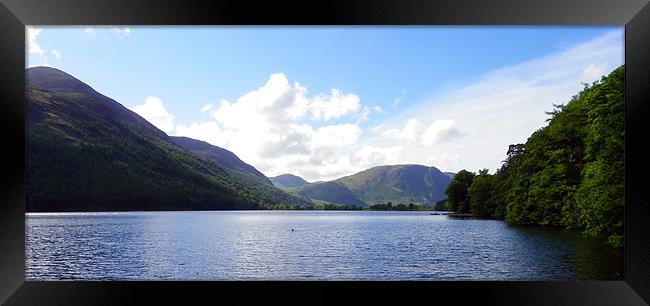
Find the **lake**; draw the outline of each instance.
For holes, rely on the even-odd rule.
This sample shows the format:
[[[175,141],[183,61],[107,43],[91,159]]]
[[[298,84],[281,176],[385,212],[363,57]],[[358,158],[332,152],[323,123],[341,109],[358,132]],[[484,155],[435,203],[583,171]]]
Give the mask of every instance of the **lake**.
[[[84,279],[91,280],[548,280],[623,279],[623,252],[614,250],[600,241],[586,238],[572,231],[534,227],[509,226],[502,221],[456,219],[423,211],[400,212],[372,211],[195,211],[189,212],[37,213],[26,214],[26,280]]]

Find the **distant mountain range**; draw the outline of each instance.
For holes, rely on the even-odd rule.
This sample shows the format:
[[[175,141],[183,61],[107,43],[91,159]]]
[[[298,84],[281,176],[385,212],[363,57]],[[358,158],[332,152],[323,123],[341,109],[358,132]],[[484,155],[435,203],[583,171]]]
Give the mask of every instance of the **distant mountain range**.
[[[27,69],[26,100],[26,211],[105,211],[128,210],[193,210],[256,209],[275,204],[310,205],[310,200],[294,196],[272,186],[270,181],[253,167],[244,163],[227,150],[187,138],[170,137],[137,114],[66,73],[53,68],[37,67]]]
[[[102,211],[259,209],[279,204],[305,206],[314,204],[313,200],[324,201],[336,204],[364,206],[386,202],[432,204],[446,198],[444,191],[454,174],[440,172],[437,168],[418,165],[379,166],[332,181],[310,183],[295,175],[287,174],[269,178],[228,150],[197,140],[185,137],[171,137],[135,113],[63,71],[47,67],[34,67],[26,70],[26,170],[27,211]]]
[[[298,195],[316,200],[326,201],[336,204],[366,206],[376,204],[383,204],[388,202],[409,204],[408,203],[431,205],[446,198],[445,191],[455,173],[444,173],[434,167],[428,167],[420,165],[393,165],[374,167],[364,171],[329,182],[308,183],[303,179],[294,175],[286,174],[270,179],[276,186]]]

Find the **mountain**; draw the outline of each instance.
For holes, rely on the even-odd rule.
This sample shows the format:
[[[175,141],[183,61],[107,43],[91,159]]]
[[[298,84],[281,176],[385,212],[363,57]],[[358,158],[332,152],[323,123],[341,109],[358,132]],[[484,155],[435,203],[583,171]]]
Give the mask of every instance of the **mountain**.
[[[179,137],[171,136],[171,138],[177,145],[194,154],[202,158],[213,162],[227,170],[230,170],[233,175],[251,175],[264,182],[270,185],[274,184],[263,174],[252,166],[243,162],[233,153],[227,150],[210,144],[206,142],[186,137]]]
[[[456,174],[457,173],[449,172],[444,172],[444,174],[448,176],[453,179],[453,178]]]
[[[284,189],[300,187],[309,184],[309,183],[300,177],[290,174],[283,174],[278,176],[269,178],[273,185],[279,188],[283,188]]]
[[[374,167],[347,177],[340,178],[332,182],[314,183],[294,190],[296,194],[314,199],[327,201],[338,204],[355,205],[363,204],[368,205],[385,203],[389,201],[396,203],[405,203],[433,204],[446,198],[445,190],[451,181],[450,177],[436,168],[419,165],[394,165]]]
[[[330,202],[336,204],[350,205],[363,206],[367,206],[367,203],[357,197],[358,196],[345,185],[338,181],[330,181],[326,182],[306,185],[300,188],[297,192],[300,196],[308,197],[312,199]]]
[[[237,159],[226,158],[222,165],[184,149],[173,139],[147,121],[117,102],[95,91],[91,87],[68,74],[57,69],[44,67],[26,69],[26,211],[88,211],[257,209],[276,204],[307,205],[312,203],[288,194],[266,183],[253,182],[233,174]]]

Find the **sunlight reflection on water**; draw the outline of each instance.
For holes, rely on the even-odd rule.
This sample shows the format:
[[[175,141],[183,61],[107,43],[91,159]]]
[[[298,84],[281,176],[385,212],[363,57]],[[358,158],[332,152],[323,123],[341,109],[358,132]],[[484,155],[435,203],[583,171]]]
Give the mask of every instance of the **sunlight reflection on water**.
[[[507,226],[504,222],[492,220],[453,220],[424,212],[310,211],[227,211],[223,212],[148,212],[27,214],[26,280],[72,279],[114,280],[131,279],[231,280],[260,279],[286,280],[301,279],[338,279],[365,280],[372,279],[489,280],[560,280],[583,279],[622,279],[622,253],[609,249],[600,242],[585,238],[574,232],[559,230]]]

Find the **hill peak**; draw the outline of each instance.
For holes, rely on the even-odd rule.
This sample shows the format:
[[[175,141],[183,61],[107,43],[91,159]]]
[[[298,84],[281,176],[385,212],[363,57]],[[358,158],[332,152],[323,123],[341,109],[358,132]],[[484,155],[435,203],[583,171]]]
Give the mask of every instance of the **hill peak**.
[[[269,178],[274,185],[279,188],[292,188],[304,186],[310,183],[298,176],[291,174],[282,174],[277,176]]]
[[[96,92],[91,87],[78,79],[67,73],[55,68],[44,66],[37,66],[37,67],[26,68],[26,81],[28,86],[33,86],[42,89],[52,91],[77,92],[86,92],[84,93]]]

